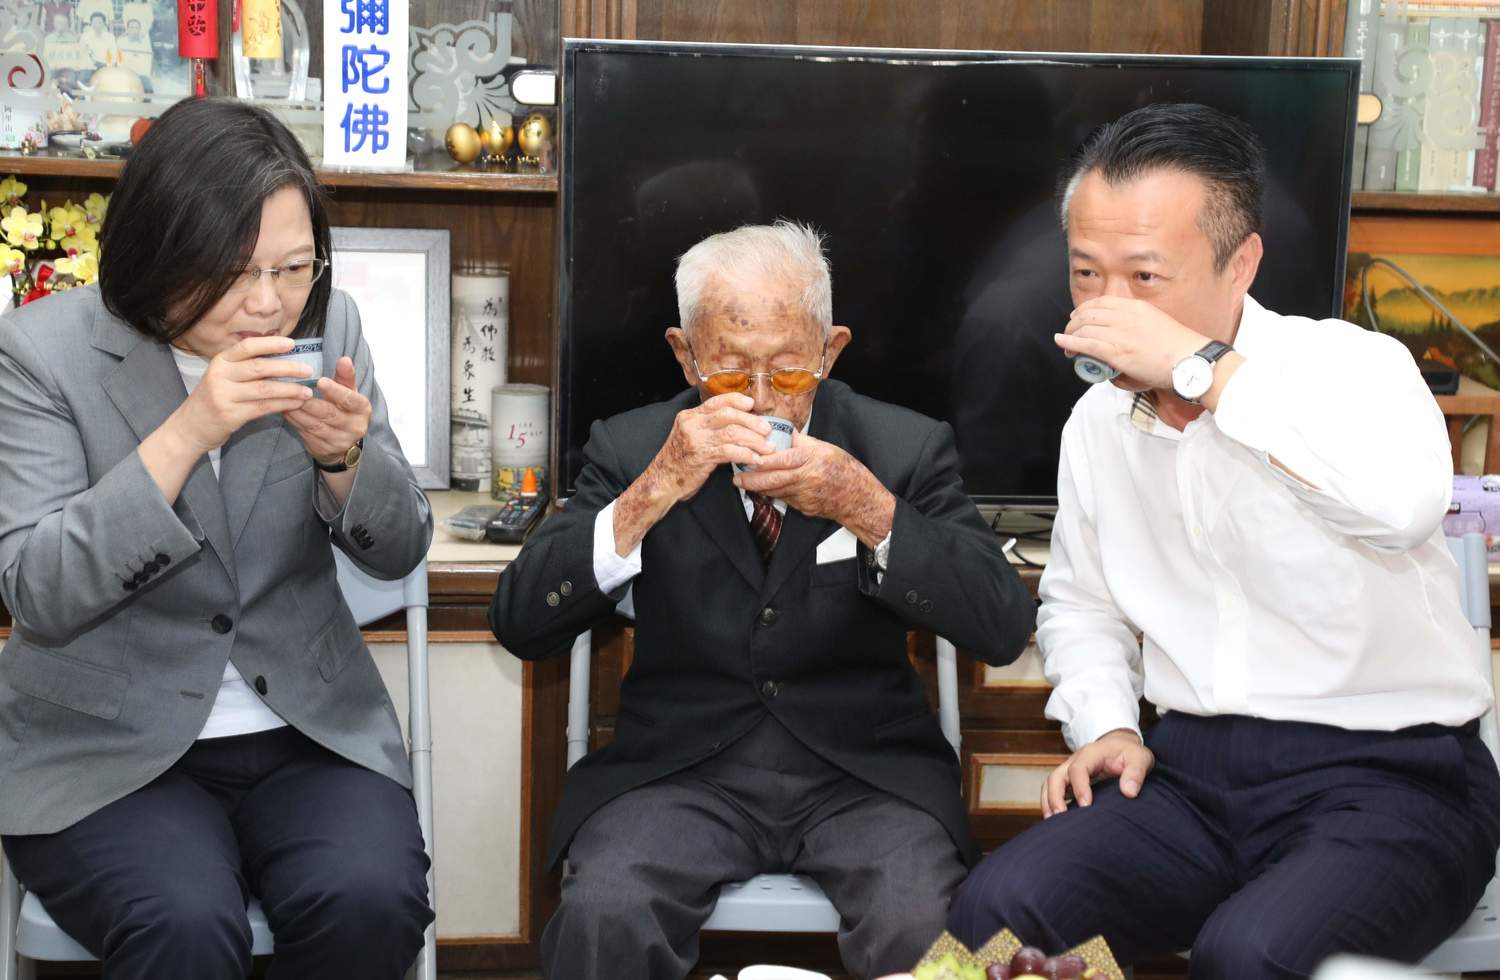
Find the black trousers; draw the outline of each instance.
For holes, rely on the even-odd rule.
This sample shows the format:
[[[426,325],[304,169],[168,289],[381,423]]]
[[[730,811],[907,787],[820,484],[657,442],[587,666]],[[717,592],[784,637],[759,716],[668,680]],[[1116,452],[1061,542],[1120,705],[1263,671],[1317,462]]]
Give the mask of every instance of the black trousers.
[[[763,873],[804,873],[819,883],[842,918],[837,942],[846,968],[857,977],[874,977],[910,969],[941,932],[949,898],[966,871],[957,846],[939,820],[913,805],[856,780],[806,748],[770,715],[721,754],[684,771],[625,793],[600,808],[581,827],[570,846],[559,906],[541,940],[549,980],[677,980],[688,975],[698,957],[698,931],[715,906],[721,885]]]
[[[1200,718],[1173,713],[1146,735],[1157,761],[1136,800],[1122,797],[1115,782],[1097,785],[1092,807],[1071,809],[1032,828],[984,859],[954,898],[948,926],[961,940],[976,945],[1007,925],[1029,943],[1056,951],[1102,933],[1122,962],[1189,949],[1191,976],[1215,979],[1305,977],[1328,955],[1349,951],[1414,962],[1441,943],[1472,911],[1493,873],[1500,839],[1500,778],[1491,755],[1469,726],[1461,730],[1428,725],[1396,732],[1349,731],[1325,726],[1234,717]]]
[[[243,980],[251,967],[251,938],[245,912],[250,894],[260,897],[277,945],[270,975],[278,980],[345,977],[398,980],[413,962],[433,915],[427,901],[427,860],[411,793],[387,778],[349,763],[288,727],[267,732],[198,742],[162,777],[56,834],[7,836],[2,843],[15,872],[65,931],[102,960],[107,980],[159,980],[177,977],[199,980]]]

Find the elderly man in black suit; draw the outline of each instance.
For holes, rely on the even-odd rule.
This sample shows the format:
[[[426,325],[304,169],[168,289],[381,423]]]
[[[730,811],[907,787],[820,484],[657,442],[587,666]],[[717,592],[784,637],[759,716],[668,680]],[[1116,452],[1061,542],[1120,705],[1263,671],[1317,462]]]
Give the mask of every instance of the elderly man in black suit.
[[[850,971],[866,977],[910,967],[941,930],[950,897],[977,854],[965,823],[958,768],[907,656],[907,630],[929,630],[996,665],[1016,658],[1034,625],[1034,604],[961,485],[950,426],[861,396],[827,376],[852,333],[832,323],[829,268],[817,232],[784,221],[711,236],[680,258],[676,281],[681,325],[666,335],[690,387],[679,396],[594,424],[575,498],[540,529],[500,579],[490,623],[508,650],[527,660],[562,653],[577,634],[623,610],[636,618],[635,656],[622,690],[615,740],[568,773],[550,856],[569,855],[561,906],[542,940],[549,976],[570,980],[684,977],[697,959],[697,934],[724,883],[771,871],[805,873],[820,883],[842,916],[840,951]],[[792,422],[793,445],[777,451],[763,414]]]

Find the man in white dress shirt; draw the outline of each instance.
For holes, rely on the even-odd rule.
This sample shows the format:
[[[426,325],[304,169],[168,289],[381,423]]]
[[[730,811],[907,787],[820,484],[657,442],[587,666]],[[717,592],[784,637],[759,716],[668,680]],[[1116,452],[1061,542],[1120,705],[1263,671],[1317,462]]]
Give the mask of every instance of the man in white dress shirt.
[[[1124,962],[1190,948],[1192,977],[1304,977],[1329,954],[1346,950],[1414,961],[1443,941],[1473,908],[1492,874],[1500,831],[1500,779],[1474,723],[1490,705],[1440,526],[1451,494],[1451,460],[1443,420],[1410,355],[1398,342],[1343,322],[1276,315],[1247,295],[1259,265],[1264,149],[1245,124],[1205,106],[1152,104],[1098,130],[1082,147],[1060,186],[1075,311],[1056,344],[1068,354],[1092,356],[1122,372],[1081,397],[1063,433],[1052,555],[1042,579],[1038,639],[1053,692],[1045,712],[1060,723],[1073,755],[1048,776],[1041,798],[1044,821],[989,856],[960,890],[949,927],[972,943],[1008,925],[1028,942],[1058,949],[1102,933]],[[1143,694],[1163,715],[1142,739],[1137,701]]]

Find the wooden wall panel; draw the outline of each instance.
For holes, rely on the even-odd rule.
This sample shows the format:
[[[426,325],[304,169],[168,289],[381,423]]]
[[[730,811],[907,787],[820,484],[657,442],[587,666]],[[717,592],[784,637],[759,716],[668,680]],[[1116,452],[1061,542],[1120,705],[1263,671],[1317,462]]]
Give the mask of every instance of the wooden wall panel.
[[[744,3],[737,0],[637,0],[635,37],[643,39],[725,41],[752,43],[784,43],[797,41],[799,3],[795,0],[764,0],[754,3]]]
[[[903,0],[773,0],[748,5],[738,0],[581,0],[571,28],[601,37],[758,43],[854,44],[870,46],[1012,50],[1083,50],[1133,52],[1196,52],[1200,49],[1204,0],[941,0],[917,5]]]
[[[1151,0],[1133,3],[1128,0],[1095,0],[1090,6],[1089,16],[1090,32],[1085,44],[1077,50],[1123,53],[1166,53],[1195,54],[1201,51],[1204,19],[1203,10],[1204,0]],[[1048,46],[1044,43],[1034,46],[1045,51]]]
[[[1323,56],[1341,51],[1347,0],[1260,0],[1254,3],[1243,0],[1204,0],[1202,50],[1206,54],[1251,55]]]
[[[512,54],[526,58],[529,62],[553,65],[560,65],[559,28],[559,0],[512,0],[513,22]],[[449,4],[453,0],[437,0],[442,4]]]

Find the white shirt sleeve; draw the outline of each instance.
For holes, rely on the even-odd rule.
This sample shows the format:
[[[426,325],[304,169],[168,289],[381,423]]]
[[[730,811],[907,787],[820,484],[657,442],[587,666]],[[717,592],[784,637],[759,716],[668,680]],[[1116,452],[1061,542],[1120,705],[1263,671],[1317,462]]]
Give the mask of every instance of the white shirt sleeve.
[[[1223,390],[1213,420],[1222,433],[1258,454],[1288,488],[1336,530],[1384,550],[1405,550],[1428,539],[1442,520],[1452,496],[1452,457],[1443,417],[1408,351],[1395,340],[1343,323],[1308,324],[1309,341],[1295,356],[1248,356]]]
[[[1103,575],[1101,551],[1085,501],[1089,498],[1086,460],[1080,460],[1077,486],[1070,462],[1069,441],[1065,431],[1058,480],[1058,508],[1051,539],[1050,556],[1038,589],[1042,602],[1038,615],[1037,637],[1046,678],[1054,687],[1045,708],[1046,716],[1061,723],[1066,742],[1074,751],[1115,729],[1129,729],[1139,734],[1139,700],[1144,683],[1137,632],[1115,605]]]
[[[612,501],[596,515],[594,536],[593,569],[600,591],[618,600],[617,609],[625,616],[634,619],[633,598],[628,585],[642,571],[642,546],[639,541],[629,554],[622,557],[617,553],[613,522],[616,501]]]

